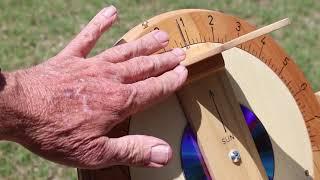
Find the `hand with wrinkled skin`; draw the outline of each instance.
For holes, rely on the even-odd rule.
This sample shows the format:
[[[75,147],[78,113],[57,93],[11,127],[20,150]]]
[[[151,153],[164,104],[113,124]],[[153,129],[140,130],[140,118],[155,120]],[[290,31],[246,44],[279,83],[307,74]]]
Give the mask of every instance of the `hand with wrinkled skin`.
[[[103,32],[109,28],[117,19],[117,13],[115,8],[112,6],[101,10],[69,45],[56,56],[43,63],[31,68],[9,73],[3,73],[5,83],[0,93],[0,139],[18,142],[33,152],[49,160],[70,166],[90,169],[107,167],[113,165],[133,165],[153,167],[161,167],[167,164],[172,155],[170,146],[162,140],[153,137],[141,135],[130,135],[118,138],[110,138],[105,135],[115,126],[131,115],[165,98],[181,87],[187,78],[187,69],[179,64],[185,57],[184,50],[178,49],[161,54],[151,55],[168,45],[168,36],[165,32],[155,31],[135,41],[117,46],[106,50],[98,55],[89,58],[85,58],[91,50]]]

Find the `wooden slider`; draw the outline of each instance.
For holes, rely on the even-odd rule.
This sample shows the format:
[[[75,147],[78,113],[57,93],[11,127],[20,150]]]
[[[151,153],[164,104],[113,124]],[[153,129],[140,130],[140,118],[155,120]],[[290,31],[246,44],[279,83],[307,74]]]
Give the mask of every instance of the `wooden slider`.
[[[196,63],[213,56],[218,54],[222,52],[237,46],[241,44],[261,36],[271,32],[277,30],[290,24],[290,19],[287,18],[266,26],[251,32],[229,41],[221,45],[203,53],[195,57],[190,58],[185,60],[181,62],[182,65],[189,66]]]
[[[187,85],[192,82],[200,79],[210,74],[223,68],[225,68],[225,62],[214,56],[209,58],[208,58],[201,61],[192,65],[193,66],[188,66],[188,78],[186,83],[184,84]],[[217,56],[220,54],[216,55]]]
[[[199,74],[198,69],[202,69],[209,64],[202,63],[216,62],[210,65],[214,70],[207,73],[213,73],[209,76],[198,77],[197,81],[193,81],[185,85],[182,89],[177,92],[177,95],[186,117],[196,135],[198,142],[201,151],[210,176],[214,179],[233,180],[233,179],[258,180],[267,180],[267,176],[249,130],[243,116],[238,102],[230,84],[227,73],[224,67],[224,62],[222,54],[218,54],[191,66],[190,65],[191,73]],[[241,154],[242,160],[238,162],[233,162],[230,158],[229,154],[235,150]]]

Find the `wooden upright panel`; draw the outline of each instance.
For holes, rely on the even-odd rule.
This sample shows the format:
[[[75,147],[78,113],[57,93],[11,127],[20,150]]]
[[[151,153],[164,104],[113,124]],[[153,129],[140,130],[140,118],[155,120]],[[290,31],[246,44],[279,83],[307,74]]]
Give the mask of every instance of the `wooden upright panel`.
[[[211,176],[217,179],[230,180],[238,179],[249,180],[268,179],[262,164],[251,135],[243,116],[238,102],[234,94],[226,73],[226,70],[223,68],[206,77],[193,82],[184,87],[178,92],[178,96],[187,118],[197,135],[198,143]],[[241,158],[241,162],[235,163],[230,159],[229,154],[231,150],[236,150],[240,152]],[[211,61],[223,61],[222,55],[219,54],[211,58]]]

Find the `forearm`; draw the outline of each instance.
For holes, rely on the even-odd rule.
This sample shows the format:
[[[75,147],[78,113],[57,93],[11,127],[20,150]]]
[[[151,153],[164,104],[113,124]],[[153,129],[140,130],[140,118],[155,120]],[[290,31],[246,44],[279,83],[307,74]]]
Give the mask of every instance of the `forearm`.
[[[12,73],[2,72],[0,75],[0,140],[13,140],[16,135],[21,131],[21,127],[23,119],[22,103],[21,102],[23,89],[18,79],[17,73],[13,72]]]

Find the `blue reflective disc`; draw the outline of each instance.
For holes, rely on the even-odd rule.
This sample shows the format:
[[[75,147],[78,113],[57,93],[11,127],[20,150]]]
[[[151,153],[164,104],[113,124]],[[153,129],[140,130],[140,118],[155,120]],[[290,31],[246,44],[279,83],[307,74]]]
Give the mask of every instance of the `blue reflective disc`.
[[[205,165],[204,161],[197,143],[196,137],[191,128],[188,124],[185,129],[182,137],[181,148],[181,161],[182,167],[186,180],[210,180],[212,179],[209,174]],[[254,141],[258,152],[262,161],[264,167],[269,178],[269,180],[273,180],[274,172],[274,155],[271,142],[269,137],[264,127],[260,121],[254,113],[249,109],[241,104],[241,109]]]

